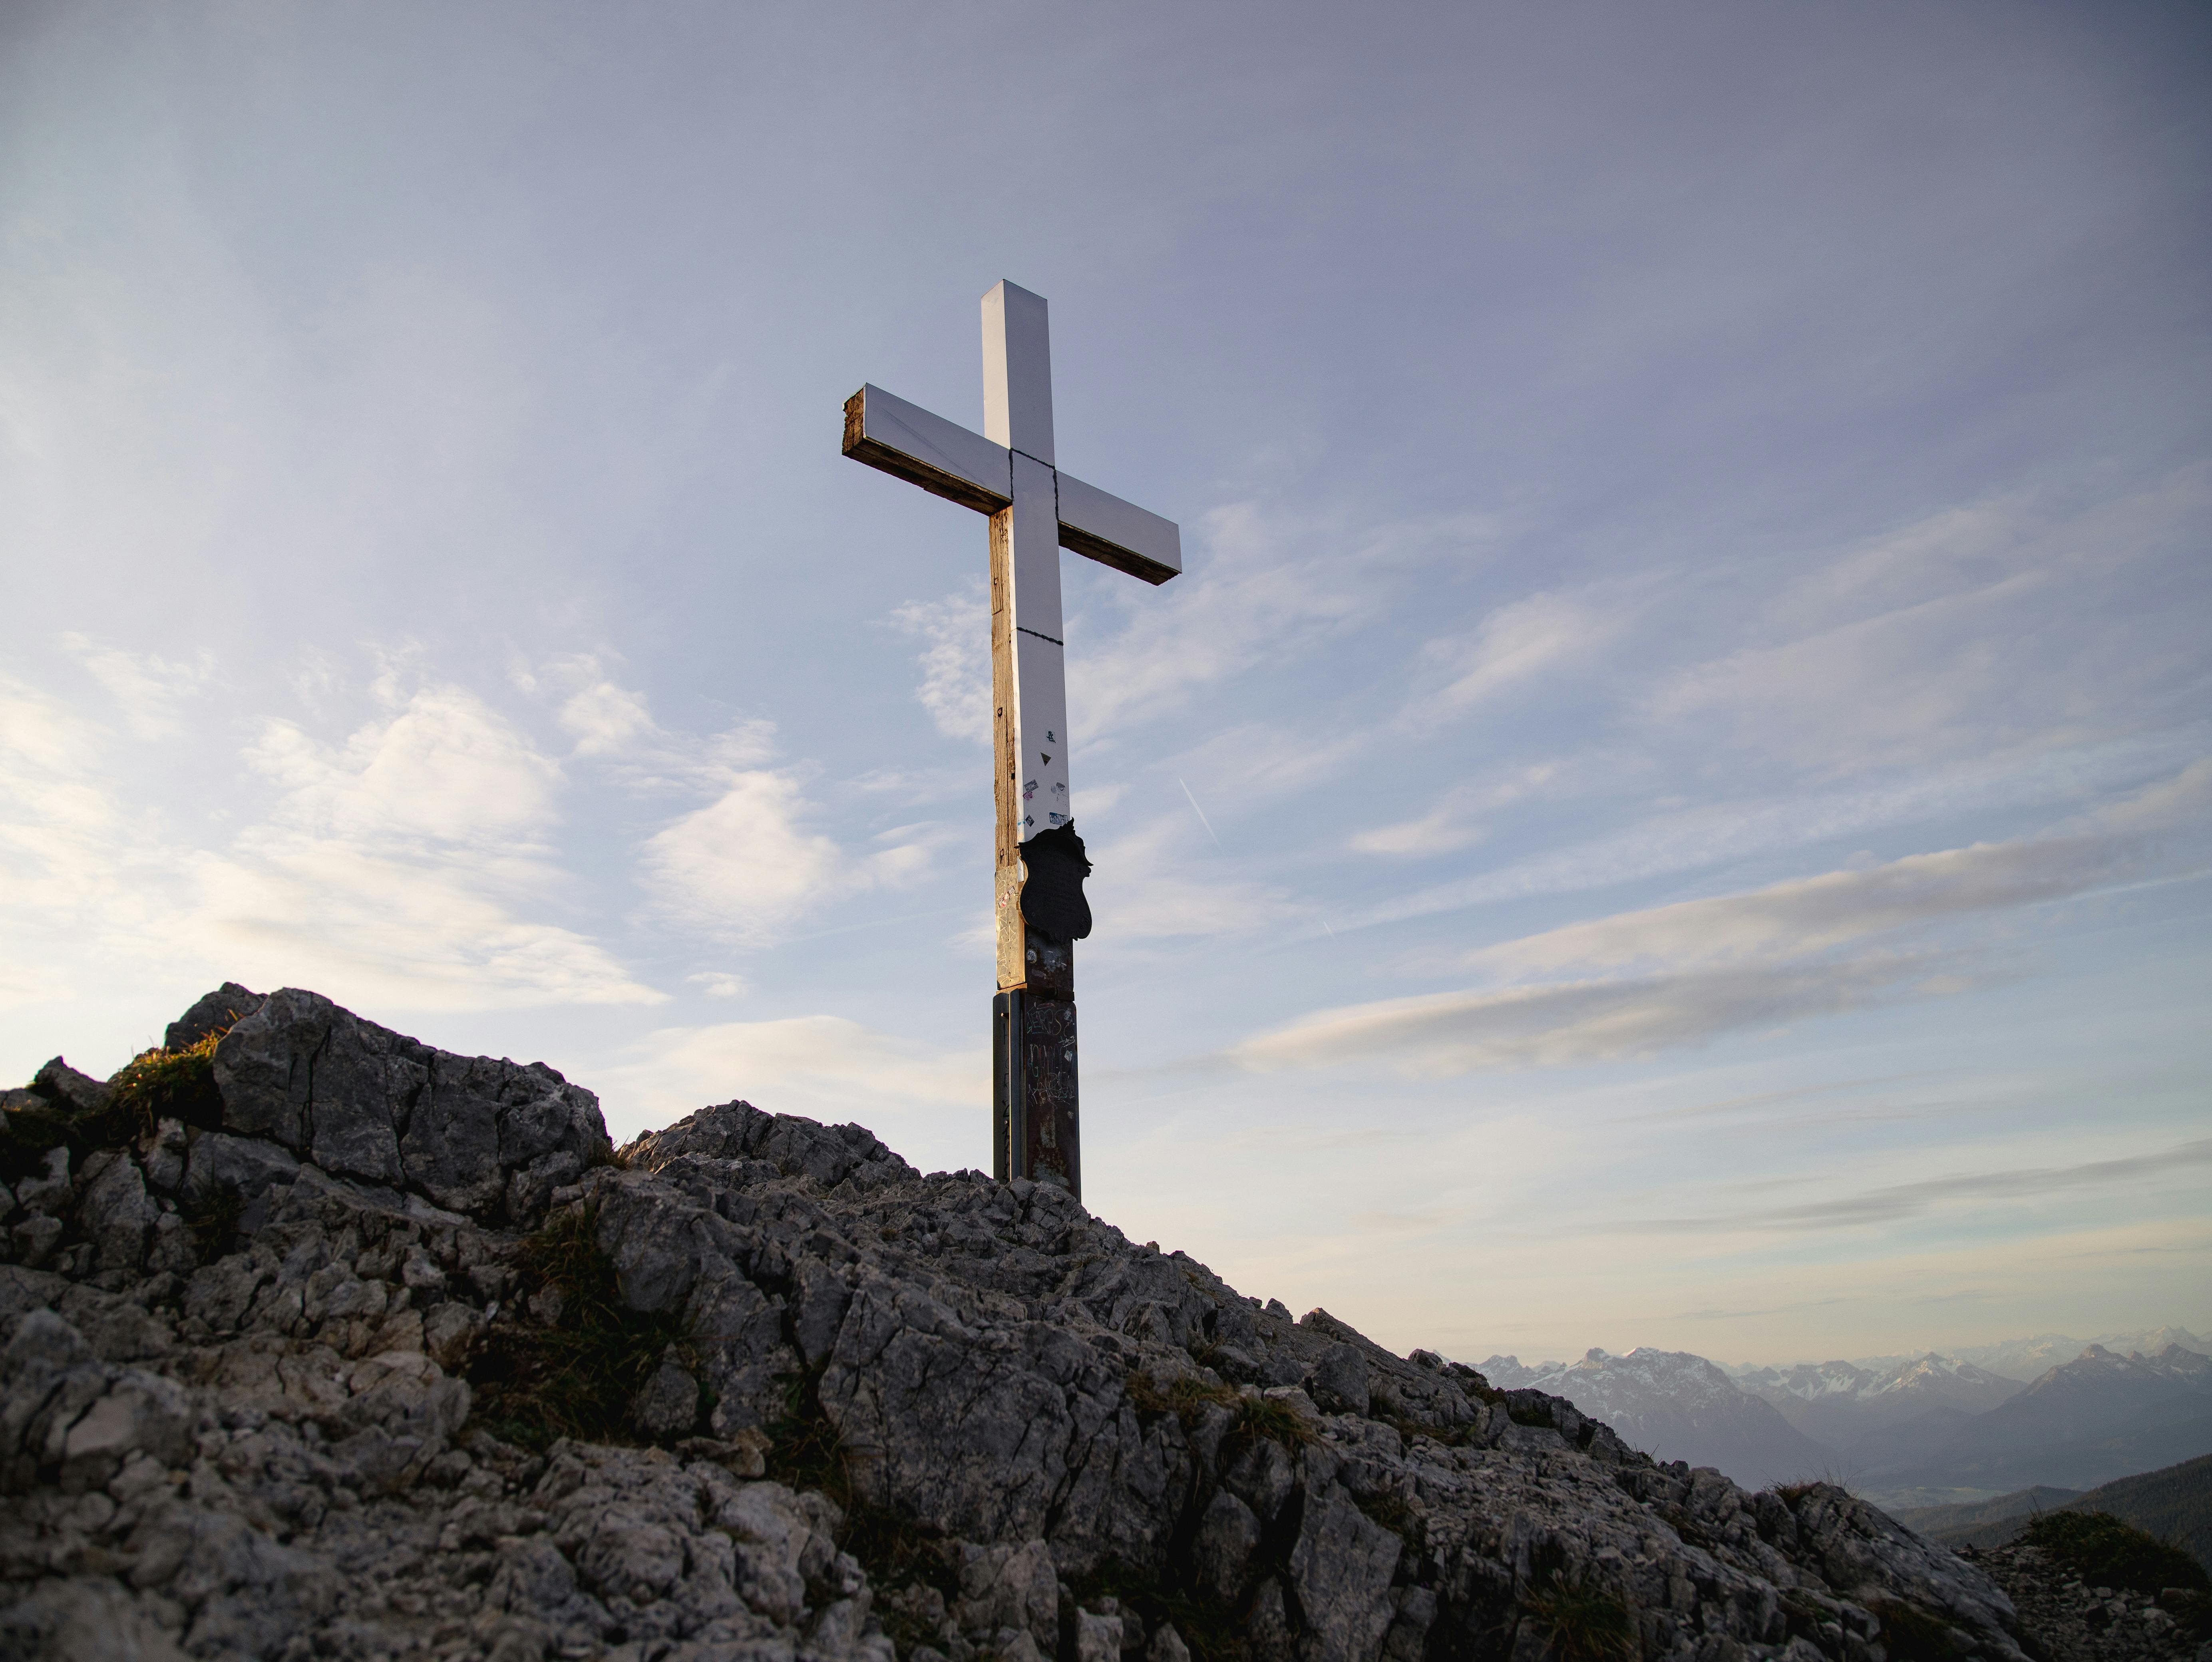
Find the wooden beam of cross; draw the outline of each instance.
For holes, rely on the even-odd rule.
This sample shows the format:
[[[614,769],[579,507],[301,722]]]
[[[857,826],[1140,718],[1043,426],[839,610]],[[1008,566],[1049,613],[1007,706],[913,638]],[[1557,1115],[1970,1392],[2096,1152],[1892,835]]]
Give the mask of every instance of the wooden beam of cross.
[[[846,403],[842,453],[990,517],[998,993],[994,997],[994,1167],[1000,1181],[1023,1176],[1081,1192],[1073,943],[1091,930],[1080,880],[1090,870],[1073,822],[1059,554],[1061,546],[1158,585],[1182,571],[1178,525],[1058,470],[1055,457],[1046,300],[1003,281],[981,300],[986,430],[980,435],[867,384]]]

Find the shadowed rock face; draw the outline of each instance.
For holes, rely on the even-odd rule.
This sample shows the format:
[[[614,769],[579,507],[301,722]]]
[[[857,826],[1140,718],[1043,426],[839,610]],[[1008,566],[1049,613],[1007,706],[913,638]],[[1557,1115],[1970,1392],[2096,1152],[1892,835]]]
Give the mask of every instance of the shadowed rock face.
[[[596,1098],[544,1065],[453,1056],[360,1019],[315,993],[285,988],[269,997],[222,1038],[213,1058],[226,1131],[269,1142],[336,1176],[410,1192],[481,1222],[530,1223],[542,1216],[550,1192],[611,1152]]]
[[[214,1052],[222,1130],[162,1124],[141,1143],[70,1157],[5,1193],[10,1262],[0,1280],[0,1655],[575,1657],[695,1662],[759,1657],[1184,1662],[1191,1648],[1266,1662],[1410,1662],[1638,1649],[1644,1657],[1884,1659],[1898,1631],[1951,1631],[1956,1655],[2020,1659],[2011,1606],[1986,1577],[1832,1487],[1751,1495],[1714,1471],[1655,1464],[1559,1398],[1490,1385],[1425,1351],[1398,1358],[1319,1310],[1302,1319],[1242,1296],[1188,1257],[1132,1243],[1054,1187],[915,1171],[868,1133],[724,1103],[637,1142],[611,1161],[594,1099],[545,1067],[447,1055],[290,989],[239,1016]],[[652,1353],[602,1444],[564,1439],[532,1455],[471,1420],[471,1360],[558,1318],[526,1276],[528,1230],[600,1253],[617,1306],[683,1338]]]

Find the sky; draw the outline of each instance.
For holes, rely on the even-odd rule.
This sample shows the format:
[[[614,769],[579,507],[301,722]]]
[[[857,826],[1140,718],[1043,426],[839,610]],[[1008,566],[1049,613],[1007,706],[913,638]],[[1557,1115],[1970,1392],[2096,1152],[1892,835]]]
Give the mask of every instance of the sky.
[[[303,986],[446,1049],[543,1059],[597,1093],[618,1137],[723,1100],[868,1125],[924,1169],[988,1168],[991,828],[983,521],[838,454],[842,403],[864,380],[980,428],[979,297],[1003,277],[1048,298],[1060,464],[1182,525],[1186,573],[1160,589],[1065,555],[1074,816],[1092,852],[1095,933],[1078,949],[1086,1204],[1134,1238],[1191,1252],[1244,1290],[1468,1361],[1653,1346],[1776,1362],[2212,1320],[2212,16],[2194,4],[88,4],[23,0],[0,15],[0,1077],[23,1079],[52,1054],[105,1075],[218,982]]]

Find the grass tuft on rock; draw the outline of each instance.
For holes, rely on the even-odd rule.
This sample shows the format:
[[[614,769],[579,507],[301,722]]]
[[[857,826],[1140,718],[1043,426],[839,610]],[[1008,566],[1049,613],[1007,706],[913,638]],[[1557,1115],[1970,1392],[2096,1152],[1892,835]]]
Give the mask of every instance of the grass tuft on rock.
[[[1559,1662],[1632,1662],[1640,1651],[1636,1621],[1626,1602],[1611,1590],[1586,1579],[1558,1574],[1547,1576],[1523,1601],[1524,1617],[1547,1641],[1550,1655]]]
[[[65,1101],[49,1098],[38,1105],[15,1108],[0,1116],[0,1180],[11,1183],[43,1169],[51,1149],[68,1147],[73,1164],[97,1149],[117,1148],[152,1136],[160,1119],[173,1119],[202,1129],[220,1129],[223,1106],[212,1073],[214,1052],[224,1034],[214,1032],[191,1046],[173,1052],[157,1047],[140,1053],[113,1078],[106,1101],[96,1108],[81,1108]]]
[[[1293,1451],[1316,1440],[1316,1429],[1287,1403],[1279,1398],[1246,1395],[1232,1386],[1214,1384],[1190,1376],[1178,1377],[1164,1388],[1148,1373],[1133,1369],[1124,1380],[1125,1392],[1140,1417],[1155,1418],[1173,1414],[1187,1431],[1194,1428],[1210,1406],[1227,1410],[1233,1417],[1222,1441],[1224,1451],[1232,1451],[1263,1438],[1277,1441]]]
[[[647,1441],[631,1420],[630,1405],[671,1345],[684,1344],[686,1325],[678,1315],[630,1310],[621,1299],[614,1265],[596,1242],[594,1210],[579,1206],[557,1214],[520,1244],[514,1263],[521,1280],[515,1304],[558,1305],[549,1322],[512,1314],[495,1322],[473,1351],[466,1374],[475,1397],[473,1418],[503,1441],[540,1453],[562,1436],[594,1443],[637,1445]]]
[[[196,1200],[186,1200],[180,1211],[201,1263],[210,1264],[228,1254],[234,1245],[245,1209],[244,1199],[235,1185],[225,1184],[214,1187]]]
[[[854,1478],[852,1457],[819,1399],[819,1383],[825,1368],[818,1365],[793,1378],[788,1387],[783,1412],[764,1429],[769,1442],[766,1476],[796,1491],[820,1491],[845,1509],[853,1505],[857,1491]]]
[[[2184,1550],[2109,1514],[2099,1512],[2056,1511],[2039,1514],[2027,1525],[2021,1538],[2089,1585],[2125,1588],[2154,1594],[2167,1588],[2184,1588],[2201,1592],[2212,1589],[2205,1568]]]
[[[1315,1427],[1284,1400],[1263,1397],[1240,1398],[1234,1409],[1235,1418],[1224,1440],[1224,1451],[1232,1451],[1263,1439],[1276,1441],[1292,1453],[1319,1440]]]
[[[1453,1426],[1385,1413],[1376,1416],[1395,1429],[1409,1447],[1416,1438],[1425,1438],[1447,1447],[1456,1447],[1468,1446],[1475,1427],[1472,1424]]]
[[[104,1114],[113,1143],[152,1136],[160,1119],[173,1119],[202,1130],[219,1130],[222,1123],[222,1102],[214,1078],[214,1052],[228,1028],[209,1034],[191,1046],[179,1050],[149,1049],[133,1059],[111,1081],[114,1090]]]

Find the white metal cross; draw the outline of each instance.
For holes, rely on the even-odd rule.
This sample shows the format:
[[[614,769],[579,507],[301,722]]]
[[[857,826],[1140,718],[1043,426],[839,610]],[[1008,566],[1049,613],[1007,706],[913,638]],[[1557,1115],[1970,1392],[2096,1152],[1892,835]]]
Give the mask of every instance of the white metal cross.
[[[1043,938],[1023,922],[1024,843],[1073,822],[1059,548],[1063,547],[1158,585],[1182,571],[1178,525],[1059,470],[1055,452],[1046,300],[1006,281],[982,297],[985,430],[981,435],[867,384],[846,403],[843,453],[991,518],[996,887],[999,987],[1066,1004],[1066,1180],[1075,1188],[1072,959],[1067,941]],[[1011,1174],[1029,1175],[1018,1124]],[[1031,1131],[1049,1137],[1054,1119],[1048,1111]]]

